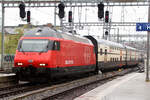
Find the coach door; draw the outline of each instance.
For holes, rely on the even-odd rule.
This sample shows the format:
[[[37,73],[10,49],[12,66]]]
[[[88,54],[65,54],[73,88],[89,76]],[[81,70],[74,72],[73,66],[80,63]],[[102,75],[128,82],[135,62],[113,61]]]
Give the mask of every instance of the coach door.
[[[55,55],[56,53],[55,57],[56,55],[56,65],[59,66],[61,65],[61,61],[60,52],[60,41],[54,41],[53,46],[53,50],[57,51],[56,52]]]

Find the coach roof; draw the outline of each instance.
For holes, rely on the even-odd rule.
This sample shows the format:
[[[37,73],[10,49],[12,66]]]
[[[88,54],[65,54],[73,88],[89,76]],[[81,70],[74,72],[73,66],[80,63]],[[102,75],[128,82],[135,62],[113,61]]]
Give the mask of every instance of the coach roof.
[[[97,43],[102,44],[114,47],[124,48],[124,46],[122,44],[110,41],[102,39],[100,39],[96,37],[94,38],[99,42]]]

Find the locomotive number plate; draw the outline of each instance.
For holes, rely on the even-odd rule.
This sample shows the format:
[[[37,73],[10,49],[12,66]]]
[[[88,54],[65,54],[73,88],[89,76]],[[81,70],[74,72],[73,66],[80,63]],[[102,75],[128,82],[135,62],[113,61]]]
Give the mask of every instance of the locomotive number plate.
[[[34,61],[32,60],[28,60],[29,63],[32,63]]]

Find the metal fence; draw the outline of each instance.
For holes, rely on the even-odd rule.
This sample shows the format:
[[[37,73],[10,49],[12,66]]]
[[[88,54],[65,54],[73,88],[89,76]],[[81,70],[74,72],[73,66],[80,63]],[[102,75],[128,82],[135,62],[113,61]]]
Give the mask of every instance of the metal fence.
[[[12,72],[12,68],[14,65],[14,56],[16,55],[12,54],[5,54],[3,60],[4,58],[3,66],[1,68],[6,72]]]

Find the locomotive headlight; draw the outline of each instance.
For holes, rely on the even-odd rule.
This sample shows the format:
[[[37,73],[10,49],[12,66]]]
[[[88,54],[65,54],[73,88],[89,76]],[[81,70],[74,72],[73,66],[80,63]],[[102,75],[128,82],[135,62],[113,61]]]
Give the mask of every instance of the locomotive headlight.
[[[46,66],[46,64],[40,64],[40,66]]]
[[[22,65],[24,64],[22,63],[17,63],[17,65],[21,66]]]

